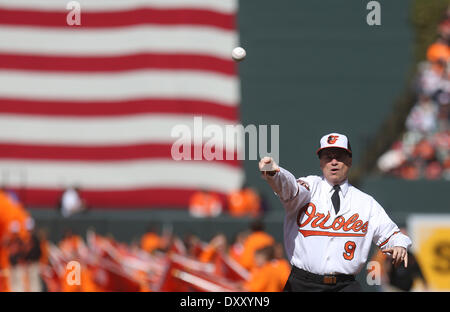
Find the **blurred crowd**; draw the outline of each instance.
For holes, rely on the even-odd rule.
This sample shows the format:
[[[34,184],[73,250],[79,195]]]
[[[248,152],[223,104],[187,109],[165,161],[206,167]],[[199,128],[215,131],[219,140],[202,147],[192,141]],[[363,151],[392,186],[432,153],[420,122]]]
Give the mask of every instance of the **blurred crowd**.
[[[449,106],[450,98],[450,6],[443,19],[439,24],[437,31],[438,38],[427,48],[426,60],[419,64],[415,82],[416,102],[406,119],[406,130],[401,139],[395,142],[388,151],[378,159],[378,168],[383,172],[408,180],[423,179],[433,180],[438,179],[450,180],[450,130],[449,126],[450,114]]]
[[[207,243],[191,233],[182,238],[165,229],[160,233],[156,226],[151,226],[142,236],[139,241],[129,244],[118,242],[113,237],[100,235],[92,231],[87,232],[86,241],[80,236],[67,229],[62,239],[56,243],[49,242],[44,231],[36,231],[33,219],[17,198],[16,193],[3,189],[0,192],[0,240],[0,291],[31,292],[50,291],[54,292],[135,291],[281,291],[290,273],[290,265],[284,257],[283,246],[264,230],[264,226],[259,218],[251,218],[249,229],[235,234],[234,240],[229,241],[224,233],[218,233]]]
[[[237,233],[230,243],[224,233],[217,234],[208,242],[204,242],[194,235],[186,235],[183,240],[168,234],[158,235],[155,230],[150,229],[142,238],[140,242],[141,249],[152,255],[163,254],[171,260],[167,267],[167,274],[158,289],[162,291],[234,291],[277,292],[282,291],[290,272],[291,266],[284,257],[284,251],[282,245],[274,240],[272,236],[265,232],[263,223],[256,218],[251,224],[248,230]]]

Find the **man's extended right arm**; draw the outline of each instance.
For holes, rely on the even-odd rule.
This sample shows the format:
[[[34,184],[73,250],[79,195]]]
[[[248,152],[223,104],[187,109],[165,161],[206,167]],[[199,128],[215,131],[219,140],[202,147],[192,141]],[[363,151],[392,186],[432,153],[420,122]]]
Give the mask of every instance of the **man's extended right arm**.
[[[295,207],[304,205],[310,201],[310,192],[307,185],[300,184],[294,176],[288,171],[278,166],[272,158],[268,157],[264,157],[259,163],[259,168],[262,173],[262,177],[266,180],[273,190],[279,197],[281,201],[285,204],[291,205]]]

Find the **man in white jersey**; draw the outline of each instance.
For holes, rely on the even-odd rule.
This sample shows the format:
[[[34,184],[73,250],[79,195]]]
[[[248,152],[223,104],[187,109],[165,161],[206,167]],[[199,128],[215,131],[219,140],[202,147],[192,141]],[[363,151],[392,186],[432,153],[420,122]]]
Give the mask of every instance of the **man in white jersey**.
[[[411,240],[403,234],[376,200],[348,183],[348,173],[352,163],[352,151],[347,136],[333,132],[322,137],[317,151],[323,176],[308,176],[297,179],[288,171],[280,167],[269,157],[264,157],[259,163],[259,168],[266,180],[282,202],[286,212],[284,223],[284,238],[286,252],[292,266],[292,270],[284,289],[286,291],[360,291],[361,287],[354,277],[365,266],[372,241],[385,253],[391,255],[394,264],[407,266],[407,250],[411,244]]]

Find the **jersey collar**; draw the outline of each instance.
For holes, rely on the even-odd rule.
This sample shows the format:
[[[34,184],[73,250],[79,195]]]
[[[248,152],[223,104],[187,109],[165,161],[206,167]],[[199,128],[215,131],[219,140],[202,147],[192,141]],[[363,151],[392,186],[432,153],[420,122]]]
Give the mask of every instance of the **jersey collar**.
[[[349,186],[348,179],[345,180],[345,181],[340,184],[340,186],[343,196],[345,197],[348,191]],[[322,181],[325,185],[327,191],[330,193],[333,191],[334,191],[333,186],[335,185],[330,184],[322,175]]]

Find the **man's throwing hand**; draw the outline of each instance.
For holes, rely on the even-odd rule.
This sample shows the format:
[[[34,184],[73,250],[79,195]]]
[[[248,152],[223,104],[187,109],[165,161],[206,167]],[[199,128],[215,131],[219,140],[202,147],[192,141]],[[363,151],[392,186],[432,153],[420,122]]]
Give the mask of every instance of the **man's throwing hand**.
[[[267,175],[272,176],[276,174],[276,173],[280,171],[280,169],[274,160],[270,157],[265,157],[261,159],[259,163],[259,169],[262,173],[262,174],[266,176]]]

